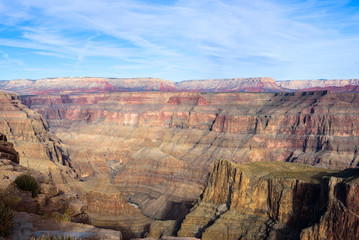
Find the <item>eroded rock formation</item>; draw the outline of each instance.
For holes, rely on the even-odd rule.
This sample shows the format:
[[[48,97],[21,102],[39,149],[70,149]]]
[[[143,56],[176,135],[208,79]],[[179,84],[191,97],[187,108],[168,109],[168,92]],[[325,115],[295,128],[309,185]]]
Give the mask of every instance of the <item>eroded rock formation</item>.
[[[17,96],[0,92],[0,132],[6,135],[8,140],[12,142],[6,144],[12,144],[19,154],[20,160],[21,158],[20,164],[28,167],[34,168],[52,176],[57,183],[63,183],[68,177],[72,178],[77,176],[72,168],[67,155],[62,148],[61,143],[53,134],[49,132],[48,125],[41,115],[23,105]]]
[[[79,223],[88,223],[89,220],[86,212],[88,209],[87,205],[78,198],[76,193],[67,188],[61,191],[51,177],[33,169],[18,165],[18,155],[11,143],[7,142],[5,134],[0,133],[0,201],[4,202],[13,210],[15,223],[7,239],[31,239],[34,237],[39,237],[51,235],[62,236],[84,237],[89,240],[102,239],[114,239],[118,240],[122,239],[121,233],[117,231],[99,229],[89,225]],[[30,191],[24,191],[19,189],[14,182],[15,178],[23,174],[31,175],[35,180],[39,187],[39,193],[34,197]]]
[[[358,169],[351,169],[340,172],[311,167],[307,165],[276,162],[262,162],[238,165],[225,161],[219,161],[213,167],[206,187],[199,201],[185,218],[178,233],[179,237],[201,237],[201,239],[277,239],[358,239],[357,229],[359,217],[356,206],[359,174]]]
[[[118,223],[131,222],[128,216],[134,216],[139,225],[135,227],[137,236],[146,231],[151,220],[139,214],[140,212],[151,219],[174,220],[181,219],[188,211],[192,202],[202,193],[211,164],[218,159],[227,159],[239,163],[255,161],[283,161],[303,163],[335,169],[357,166],[359,161],[357,153],[359,138],[359,95],[351,93],[340,94],[323,91],[304,93],[207,93],[168,93],[158,92],[36,96],[22,96],[21,99],[26,105],[40,113],[47,121],[51,129],[62,142],[64,148],[71,158],[72,164],[83,180],[83,188],[79,185],[76,189],[84,189],[81,195],[89,206],[89,214],[98,225],[119,227]],[[118,210],[118,216],[101,215],[98,206],[105,198],[110,200],[103,206],[110,211],[115,206]],[[120,203],[118,207],[110,199],[115,197]],[[100,194],[95,192],[112,189]]]

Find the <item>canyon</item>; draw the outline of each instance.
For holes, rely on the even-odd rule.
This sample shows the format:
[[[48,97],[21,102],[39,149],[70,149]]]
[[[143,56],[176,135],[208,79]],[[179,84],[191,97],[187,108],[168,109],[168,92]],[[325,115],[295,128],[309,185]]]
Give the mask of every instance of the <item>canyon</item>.
[[[57,82],[66,85],[50,91],[52,82],[42,88],[34,85],[34,81],[18,84],[16,88],[2,83],[0,88],[9,91],[18,91],[19,96],[2,92],[0,99],[1,132],[7,135],[19,154],[20,164],[37,169],[52,179],[59,187],[70,188],[87,207],[86,213],[92,225],[120,230],[124,239],[155,235],[157,225],[163,228],[180,224],[177,235],[181,237],[197,237],[220,236],[225,239],[254,234],[268,236],[293,235],[292,239],[320,239],[337,233],[330,233],[334,215],[346,220],[344,226],[356,226],[357,218],[350,214],[356,211],[354,207],[356,186],[355,175],[345,176],[345,168],[356,168],[359,164],[358,150],[359,138],[359,95],[355,93],[338,93],[331,91],[300,92],[288,91],[287,86],[280,86],[272,79],[250,79],[257,87],[259,82],[267,82],[259,90],[267,93],[226,92],[212,80],[191,92],[191,80],[184,85],[165,83],[172,87],[161,88],[156,79],[147,79],[119,90],[97,87],[104,83],[96,79],[94,87],[88,87],[87,82],[74,82],[72,87],[66,84],[71,80]],[[321,204],[309,207],[311,212],[293,213],[293,205],[311,202],[315,197]],[[310,200],[297,198],[294,191],[314,192],[318,191],[320,196],[308,196]],[[249,227],[243,226],[244,222],[256,224],[253,232],[245,234]],[[234,88],[239,79],[226,82]],[[316,215],[309,223],[304,223],[310,214]],[[237,164],[246,164],[259,161],[247,168]],[[243,225],[242,233],[234,231],[239,225]],[[149,83],[150,91],[142,86],[143,82]],[[229,232],[225,234],[220,231],[224,225]],[[216,184],[224,189],[213,190]],[[301,176],[306,171],[310,172],[309,176]],[[248,203],[253,195],[255,203]],[[247,206],[240,206],[240,202],[247,202]],[[206,222],[195,223],[199,218]],[[248,177],[237,180],[239,175]],[[222,169],[220,174],[214,169]],[[338,223],[337,229],[344,227]],[[244,91],[237,86],[237,91]]]

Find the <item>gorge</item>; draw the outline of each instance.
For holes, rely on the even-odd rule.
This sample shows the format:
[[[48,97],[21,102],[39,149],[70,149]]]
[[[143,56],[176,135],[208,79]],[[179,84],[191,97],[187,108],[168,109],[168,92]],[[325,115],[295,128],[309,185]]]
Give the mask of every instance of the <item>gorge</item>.
[[[2,93],[0,114],[1,120],[0,131],[8,136],[20,156],[20,164],[31,167],[50,175],[57,184],[70,187],[88,207],[87,213],[93,225],[120,230],[125,239],[144,236],[145,232],[154,233],[153,226],[171,221],[181,224],[178,235],[184,237],[196,237],[221,236],[217,239],[236,239],[240,236],[253,236],[260,233],[263,239],[282,239],[289,234],[292,239],[320,239],[324,237],[335,240],[338,233],[330,232],[330,224],[338,224],[337,229],[358,225],[358,219],[354,203],[357,197],[356,171],[346,172],[345,168],[356,168],[359,163],[358,151],[359,139],[359,95],[353,92],[339,93],[326,90],[310,92],[296,92],[286,90],[288,86],[280,85],[270,79],[256,79],[255,84],[262,83],[260,89],[276,89],[260,93],[233,92],[219,93],[207,92],[203,89],[217,89],[214,82],[210,88],[206,85],[195,91],[183,91],[185,83],[176,85],[161,81],[162,85],[145,80],[116,89],[96,80],[94,84],[102,84],[103,88],[94,86],[84,89],[85,83],[73,86],[58,86],[57,90],[45,91],[51,88],[50,84],[34,89],[33,82],[19,81],[11,88],[3,82],[1,89],[17,91],[21,96]],[[252,233],[247,230],[253,226],[244,226],[241,233],[232,231],[239,223],[255,221]],[[343,225],[333,222],[333,215],[345,218]],[[304,210],[293,212],[294,204],[299,204]],[[151,91],[142,86],[142,82],[149,84]],[[220,232],[224,225],[229,232],[225,234]],[[356,236],[349,232],[345,240]],[[251,162],[261,162],[247,165],[236,165]],[[308,220],[310,213],[314,218]],[[244,89],[238,86],[232,89]]]

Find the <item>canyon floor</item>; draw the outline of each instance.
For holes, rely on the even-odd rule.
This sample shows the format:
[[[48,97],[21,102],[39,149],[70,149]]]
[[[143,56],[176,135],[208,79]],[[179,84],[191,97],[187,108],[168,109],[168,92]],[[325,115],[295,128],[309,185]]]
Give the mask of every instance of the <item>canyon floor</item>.
[[[65,196],[72,196],[71,199],[62,199],[62,208],[55,210],[61,215],[76,202],[87,209],[72,220],[120,232],[124,239],[145,237],[154,238],[166,237],[214,239],[354,239],[359,237],[354,230],[358,225],[357,192],[359,129],[359,94],[326,91],[249,93],[239,92],[216,93],[176,91],[180,88],[195,86],[213,90],[218,82],[210,80],[204,85],[194,81],[175,85],[154,79],[144,80],[147,85],[133,85],[133,80],[111,80],[111,84],[121,90],[133,87],[142,91],[150,86],[171,91],[133,92],[113,92],[113,88],[99,90],[99,86],[109,87],[106,81],[90,79],[92,90],[85,91],[76,85],[46,92],[50,88],[33,81],[4,82],[0,87],[18,91],[19,96],[8,93],[0,93],[0,130],[12,144],[17,156],[10,158],[6,151],[1,156],[11,162],[32,170],[39,180],[45,178]],[[254,83],[263,87],[279,89],[273,79],[257,79],[245,82],[249,88]],[[30,214],[46,214],[38,210],[44,204],[41,199],[30,199],[36,211]],[[237,80],[230,80],[226,86],[233,87]]]

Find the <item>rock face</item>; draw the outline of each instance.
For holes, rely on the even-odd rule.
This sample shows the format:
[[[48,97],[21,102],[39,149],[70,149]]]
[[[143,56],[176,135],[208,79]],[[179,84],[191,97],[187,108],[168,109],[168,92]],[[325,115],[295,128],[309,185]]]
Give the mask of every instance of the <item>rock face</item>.
[[[67,155],[62,149],[60,141],[50,133],[47,124],[39,114],[23,105],[17,96],[0,92],[0,132],[4,133],[12,143],[3,143],[5,148],[7,144],[13,145],[18,152],[21,160],[20,164],[51,174],[56,182],[61,183],[68,177],[75,177],[76,175],[72,168]]]
[[[121,233],[117,231],[99,229],[89,225],[73,223],[69,221],[87,223],[88,221],[88,216],[86,212],[88,208],[85,203],[80,200],[75,193],[70,190],[63,191],[58,188],[51,177],[45,175],[38,171],[17,164],[18,160],[18,154],[9,142],[6,141],[6,136],[0,133],[0,201],[4,201],[14,212],[14,226],[11,231],[10,236],[6,239],[31,239],[34,237],[39,237],[51,235],[80,237],[84,239],[122,239]],[[32,175],[39,186],[39,193],[33,197],[30,191],[23,191],[17,188],[14,179],[23,174]]]
[[[18,164],[19,162],[19,155],[17,151],[13,148],[13,144],[9,142],[7,142],[7,138],[5,134],[0,133],[0,159],[7,159],[13,162]]]
[[[33,80],[25,79],[6,81],[1,81],[0,89],[3,91],[25,95],[59,94],[90,93],[113,92],[142,91],[177,91],[179,90],[173,82],[155,78],[125,78],[121,79],[113,78],[101,78],[79,77],[70,77],[66,78],[57,78]]]
[[[262,162],[238,165],[224,161],[219,161],[213,167],[206,187],[198,204],[193,207],[182,223],[178,236],[183,237],[192,237],[196,236],[202,239],[297,239],[357,239],[358,216],[356,204],[348,203],[358,199],[357,191],[359,174],[358,169],[338,172],[315,168],[306,165],[274,162]]]
[[[192,80],[184,81],[177,83],[177,85],[182,91],[199,92],[282,92],[287,91],[281,87],[277,84],[273,78],[266,77],[258,78],[244,78],[222,79],[196,80]]]
[[[357,153],[359,141],[359,95],[352,93],[341,94],[324,91],[305,93],[191,93],[187,92],[173,93],[158,92],[36,96],[22,96],[21,100],[44,117],[55,134],[62,141],[63,147],[69,155],[72,164],[83,181],[83,185],[76,186],[82,199],[88,204],[90,218],[99,226],[113,226],[124,232],[132,232],[131,228],[121,229],[119,224],[130,223],[129,216],[134,216],[139,225],[135,227],[137,236],[147,230],[151,220],[139,214],[155,219],[176,220],[183,218],[193,202],[203,191],[208,173],[213,162],[219,159],[226,159],[240,163],[256,161],[283,161],[303,163],[335,169],[341,169],[358,166],[359,159]],[[118,209],[116,217],[110,214],[114,207]],[[121,204],[117,205],[110,198],[118,199]],[[101,203],[108,199],[106,204]]]
[[[279,81],[275,82],[281,87],[292,91],[308,91],[329,90],[335,92],[358,92],[359,79],[332,79],[330,80],[324,79],[320,80],[295,80]]]

